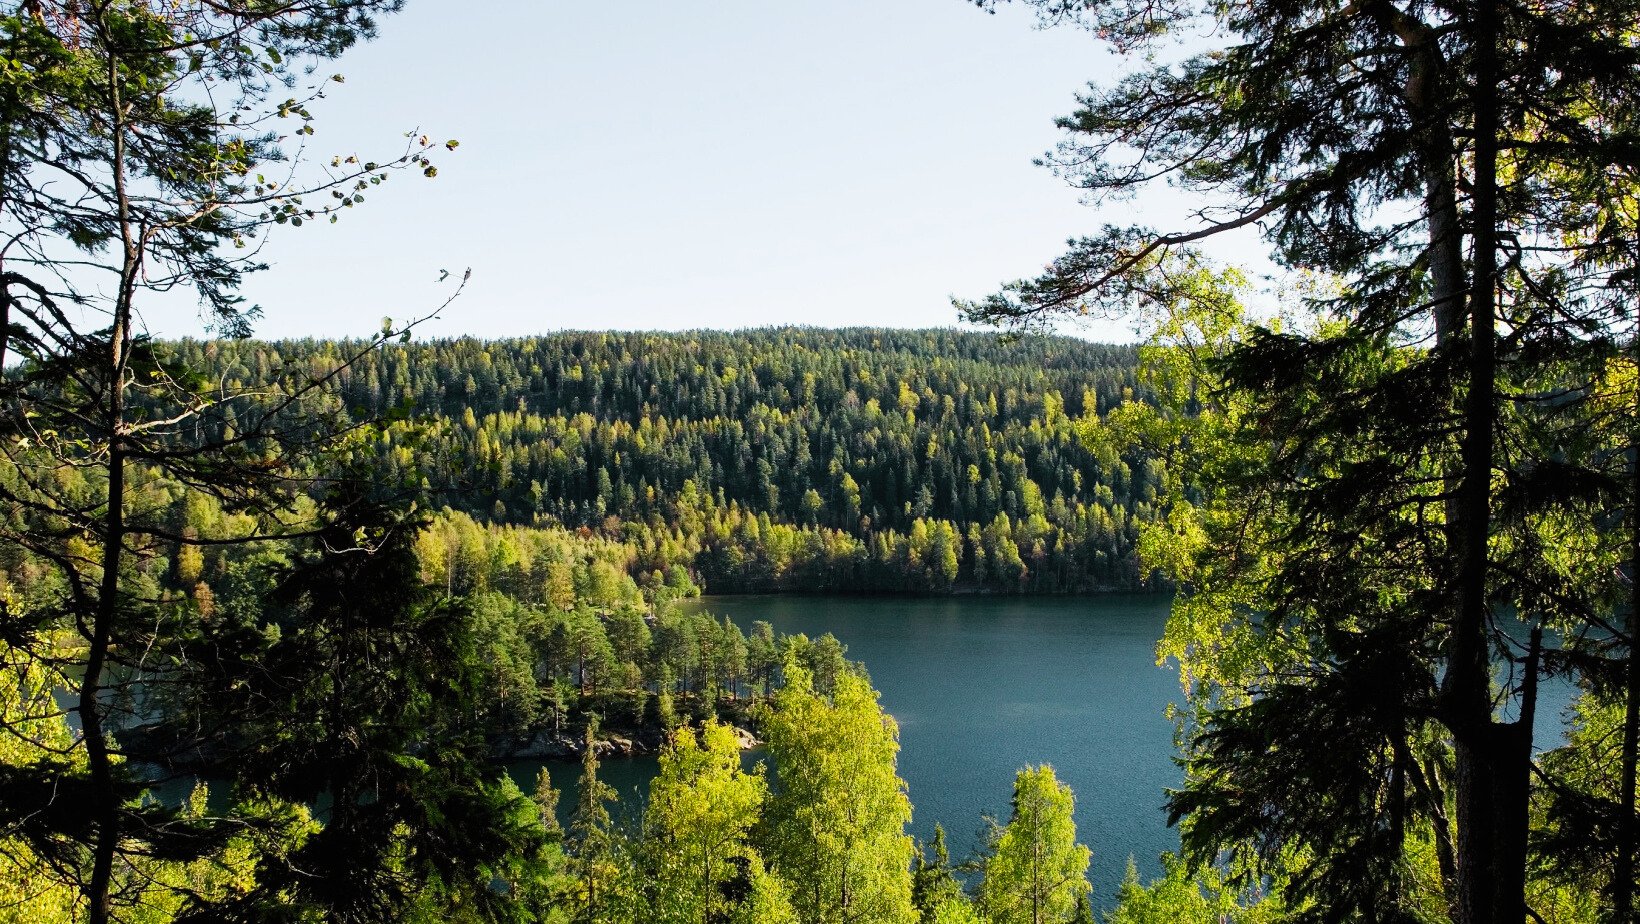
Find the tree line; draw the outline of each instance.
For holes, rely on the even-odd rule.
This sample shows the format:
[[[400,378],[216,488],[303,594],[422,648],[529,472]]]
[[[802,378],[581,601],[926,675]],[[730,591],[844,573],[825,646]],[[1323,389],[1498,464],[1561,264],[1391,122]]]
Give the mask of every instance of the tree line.
[[[1138,526],[1153,516],[1158,463],[1146,455],[1091,450],[1077,435],[1076,418],[1120,403],[1135,388],[1133,350],[1054,337],[1007,342],[997,335],[954,331],[784,329],[722,333],[578,333],[495,341],[464,339],[391,345],[344,365],[353,348],[346,342],[181,341],[161,345],[171,363],[198,371],[229,391],[261,388],[295,372],[312,377],[336,371],[323,388],[337,412],[360,420],[414,414],[353,453],[370,457],[389,483],[414,483],[442,503],[493,523],[591,529],[636,544],[650,569],[682,564],[712,592],[811,590],[1067,592],[1148,587],[1133,554]]]
[[[114,650],[105,722],[129,829],[116,846],[107,902],[115,919],[155,924],[222,921],[743,921],[1043,924],[1095,920],[1086,874],[1090,852],[1076,840],[1072,795],[1047,766],[1021,770],[1007,822],[994,825],[980,854],[957,863],[945,851],[942,832],[920,847],[905,832],[912,808],[896,768],[899,735],[864,673],[835,638],[776,637],[767,622],[741,627],[673,604],[698,592],[684,569],[632,574],[625,543],[563,530],[488,524],[456,511],[410,513],[358,497],[288,495],[305,520],[324,524],[310,535],[237,542],[262,522],[180,482],[142,476],[131,483],[133,505],[176,527],[187,542],[139,546],[123,582],[151,624],[135,645]],[[0,923],[67,924],[84,919],[91,898],[81,877],[85,764],[78,733],[56,696],[82,649],[72,634],[49,618],[30,647],[8,646],[0,670],[0,792],[18,801],[0,841]],[[662,765],[640,813],[611,811],[615,793],[598,779],[603,745],[617,733],[656,739]],[[541,738],[576,740],[583,767],[567,822],[545,771],[526,794],[505,771],[511,748]],[[71,581],[43,557],[9,549],[2,601],[11,620],[40,619]],[[1147,887],[1130,876],[1112,913],[1253,907],[1263,921],[1279,906],[1222,886],[1209,904],[1184,902],[1178,875]],[[747,769],[731,722],[756,729],[767,762]],[[194,781],[192,793],[178,805],[153,794]]]

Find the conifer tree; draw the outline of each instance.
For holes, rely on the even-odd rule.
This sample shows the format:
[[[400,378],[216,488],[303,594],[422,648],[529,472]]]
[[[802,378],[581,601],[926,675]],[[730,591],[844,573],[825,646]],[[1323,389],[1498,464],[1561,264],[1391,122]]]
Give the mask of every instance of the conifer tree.
[[[618,798],[615,790],[598,777],[597,736],[599,721],[597,715],[590,715],[586,725],[576,809],[572,817],[568,838],[574,860],[572,868],[577,881],[574,920],[579,924],[610,924],[628,919],[627,895],[628,871],[622,840],[607,806]]]
[[[29,1],[0,11],[0,40],[8,63],[0,82],[0,232],[8,242],[0,266],[0,441],[5,447],[0,500],[29,515],[6,520],[3,539],[54,572],[53,590],[27,620],[5,617],[6,643],[37,658],[52,659],[41,637],[60,629],[76,634],[75,709],[83,732],[83,787],[72,801],[83,819],[58,830],[79,842],[83,862],[62,864],[64,878],[82,888],[90,924],[105,924],[116,912],[115,878],[133,855],[184,850],[185,836],[159,848],[168,835],[215,824],[209,817],[189,823],[139,799],[145,781],[113,735],[136,720],[120,711],[124,651],[158,650],[188,631],[155,616],[172,609],[141,572],[159,545],[209,543],[152,520],[136,492],[151,473],[199,487],[258,519],[263,534],[302,532],[290,517],[290,466],[333,441],[336,421],[308,405],[319,384],[284,374],[249,393],[226,390],[172,364],[153,348],[141,317],[151,298],[193,294],[209,320],[225,335],[244,336],[260,311],[237,295],[244,275],[263,268],[252,245],[271,228],[338,216],[397,168],[437,173],[428,157],[437,142],[417,137],[378,165],[348,154],[317,176],[279,145],[281,137],[304,141],[315,132],[307,107],[326,87],[314,69],[374,33],[374,17],[398,8],[393,0],[203,4]],[[188,589],[199,615],[217,606],[208,585]]]
[[[565,835],[558,817],[560,793],[553,785],[548,771],[544,766],[537,774],[535,789],[530,798],[542,830],[539,848],[531,869],[522,871],[508,884],[520,898],[520,907],[542,924],[568,924],[574,909],[575,881],[571,873],[569,859],[565,849]]]
[[[1175,180],[1207,204],[1177,228],[1113,227],[1076,243],[1042,275],[968,307],[971,316],[1023,325],[1171,300],[1183,247],[1220,233],[1260,227],[1278,262],[1324,280],[1301,291],[1291,314],[1312,323],[1256,329],[1213,370],[1248,410],[1237,487],[1253,517],[1241,536],[1209,529],[1213,554],[1245,564],[1236,594],[1213,588],[1225,634],[1263,636],[1266,657],[1195,727],[1190,784],[1172,803],[1194,860],[1208,862],[1226,848],[1263,859],[1266,874],[1297,865],[1290,887],[1327,919],[1412,913],[1424,903],[1404,858],[1428,827],[1442,862],[1446,909],[1458,924],[1524,919],[1532,779],[1531,727],[1547,638],[1576,638],[1623,604],[1614,576],[1628,553],[1601,539],[1613,522],[1632,522],[1631,491],[1614,462],[1634,441],[1615,446],[1586,439],[1612,363],[1633,343],[1634,219],[1614,202],[1633,202],[1632,146],[1640,133],[1640,53],[1628,37],[1637,10],[1625,0],[1568,9],[1484,2],[1176,4],[1032,1],[1048,18],[1082,22],[1122,52],[1141,53],[1178,31],[1206,24],[1215,44],[1172,63],[1147,56],[1123,81],[1085,94],[1054,163],[1097,199],[1123,197]],[[1634,805],[1620,799],[1616,855],[1634,856]],[[1503,613],[1516,613],[1548,635],[1513,635]],[[1627,907],[1631,873],[1609,883],[1614,902]]]
[[[187,890],[179,920],[254,920],[277,911],[357,922],[387,922],[458,907],[486,919],[503,919],[518,911],[515,895],[492,888],[495,881],[529,879],[546,833],[537,807],[509,780],[495,781],[485,730],[472,719],[485,695],[471,612],[419,585],[414,550],[415,522],[392,510],[343,495],[318,539],[292,563],[266,562],[272,586],[256,611],[248,606],[233,619],[214,619],[165,649],[186,671],[178,669],[153,701],[164,705],[149,733],[204,742],[213,760],[207,765],[239,798],[237,829],[264,832],[254,880],[223,895]],[[302,807],[324,803],[322,823],[291,841],[280,830],[301,827]],[[184,819],[177,836],[210,831]]]
[[[558,810],[561,794],[554,786],[549,771],[544,766],[537,774],[535,789],[531,797],[541,817],[541,821],[548,837],[561,840],[563,836],[562,826],[558,818]]]
[[[914,860],[912,878],[912,902],[924,924],[929,924],[940,907],[950,901],[966,901],[961,884],[954,874],[945,840],[944,826],[936,822],[933,838],[927,846],[920,849]]]

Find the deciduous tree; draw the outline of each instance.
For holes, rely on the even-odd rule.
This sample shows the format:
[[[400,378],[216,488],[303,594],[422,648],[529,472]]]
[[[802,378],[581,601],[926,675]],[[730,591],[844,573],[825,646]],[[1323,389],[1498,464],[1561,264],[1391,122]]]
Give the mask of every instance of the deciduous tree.
[[[911,840],[904,830],[912,814],[904,783],[896,774],[897,729],[893,719],[882,712],[876,694],[862,676],[846,669],[835,679],[835,691],[829,698],[815,691],[807,668],[794,657],[788,657],[783,667],[786,682],[764,714],[762,726],[779,784],[765,817],[759,840],[774,872],[790,886],[792,902],[804,924],[909,924],[918,918],[911,904]]]
[[[753,862],[758,859],[749,842],[749,833],[758,817],[768,790],[761,774],[743,772],[739,744],[731,728],[709,719],[698,732],[688,726],[675,731],[669,749],[660,757],[660,773],[651,784],[646,819],[646,852],[653,874],[649,911],[655,921],[682,924],[702,924],[730,917],[751,898]]]
[[[1051,924],[1069,922],[1090,887],[1085,876],[1092,852],[1076,840],[1073,795],[1069,787],[1058,781],[1050,765],[1023,768],[1016,777],[1009,821],[999,833],[990,855],[985,859],[984,874],[979,890],[979,905],[991,924]]]

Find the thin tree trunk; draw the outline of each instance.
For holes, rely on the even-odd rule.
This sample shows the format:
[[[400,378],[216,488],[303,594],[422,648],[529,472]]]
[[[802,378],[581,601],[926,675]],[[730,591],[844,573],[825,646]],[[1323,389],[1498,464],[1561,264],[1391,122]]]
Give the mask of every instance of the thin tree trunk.
[[[1408,58],[1408,76],[1402,88],[1402,98],[1421,138],[1420,153],[1425,189],[1424,206],[1429,242],[1428,259],[1431,282],[1430,309],[1436,326],[1437,344],[1446,345],[1460,338],[1464,330],[1466,281],[1463,262],[1463,235],[1456,198],[1456,147],[1449,123],[1450,113],[1439,107],[1438,94],[1446,69],[1437,34],[1428,25],[1388,2],[1377,2],[1365,8],[1381,27],[1396,35]]]
[[[1494,723],[1492,728],[1498,760],[1495,769],[1493,801],[1497,822],[1495,851],[1494,906],[1496,920],[1513,924],[1526,919],[1526,871],[1530,825],[1530,801],[1533,733],[1542,653],[1542,627],[1534,626],[1531,632],[1524,678],[1520,693],[1518,718],[1513,723]]]
[[[1637,753],[1640,749],[1640,391],[1637,390],[1634,428],[1629,451],[1631,486],[1629,535],[1630,545],[1630,611],[1626,624],[1628,649],[1626,694],[1621,757],[1617,855],[1614,860],[1612,885],[1613,921],[1627,921],[1631,918],[1636,855],[1640,848],[1636,822],[1636,785]],[[1634,341],[1635,360],[1640,363],[1640,331]]]
[[[1524,785],[1516,785],[1519,754],[1515,729],[1496,725],[1491,718],[1488,578],[1496,372],[1495,341],[1497,284],[1497,170],[1499,121],[1498,11],[1490,1],[1475,7],[1475,36],[1473,252],[1466,395],[1464,400],[1456,611],[1443,692],[1443,708],[1456,745],[1457,858],[1457,924],[1517,923],[1524,919],[1524,829]]]
[[[1420,153],[1425,189],[1424,208],[1427,224],[1430,285],[1429,309],[1435,328],[1437,348],[1451,349],[1462,341],[1465,331],[1468,287],[1463,258],[1463,234],[1456,197],[1457,148],[1446,112],[1436,104],[1446,67],[1437,36],[1429,26],[1387,1],[1368,7],[1381,26],[1394,34],[1407,52],[1409,67],[1402,93],[1409,115],[1422,136]],[[1463,915],[1460,882],[1471,882],[1474,872],[1459,873],[1461,845],[1470,869],[1491,865],[1483,854],[1489,839],[1485,831],[1473,838],[1467,827],[1476,818],[1489,819],[1485,807],[1458,805],[1457,832],[1443,807],[1435,805],[1432,820],[1446,897],[1454,919],[1461,924],[1471,924],[1480,919]],[[1470,670],[1449,670],[1442,687],[1443,702],[1459,684],[1470,689],[1487,684],[1483,614],[1477,625],[1459,615],[1449,642],[1449,656],[1464,648],[1465,656],[1480,663]],[[1449,550],[1464,549],[1471,522],[1465,503],[1465,474],[1471,471],[1467,458],[1445,473],[1445,534]],[[1474,760],[1461,757],[1454,787],[1458,793],[1474,792]],[[1447,415],[1460,411],[1456,404],[1443,402],[1430,412]],[[1458,641],[1460,631],[1480,639],[1479,645]],[[1424,782],[1443,800],[1438,782],[1431,777]],[[1479,579],[1484,588],[1484,537]],[[1483,518],[1479,530],[1483,538],[1487,528]],[[1489,446],[1490,424],[1485,428]],[[1459,608],[1471,605],[1459,600]]]
[[[103,572],[78,704],[94,802],[93,817],[96,835],[91,876],[87,885],[90,924],[106,924],[111,913],[112,862],[121,836],[118,817],[119,805],[112,778],[112,766],[99,698],[106,661],[111,642],[112,624],[117,615],[118,578],[124,534],[123,510],[124,460],[118,449],[110,452],[108,510],[104,520]],[[118,400],[111,403],[111,410],[118,411]]]
[[[85,674],[81,682],[77,710],[80,714],[92,791],[95,836],[91,874],[86,887],[89,924],[107,924],[112,913],[112,866],[122,836],[119,797],[114,785],[111,754],[100,699],[104,672],[119,611],[120,574],[126,535],[124,512],[126,463],[124,390],[129,360],[134,294],[140,267],[140,238],[133,224],[125,173],[124,105],[120,89],[117,54],[110,39],[106,21],[99,17],[98,26],[107,59],[106,75],[112,119],[112,159],[110,169],[115,190],[122,241],[122,266],[110,333],[103,425],[108,442],[106,511],[102,522],[102,576],[90,633]]]

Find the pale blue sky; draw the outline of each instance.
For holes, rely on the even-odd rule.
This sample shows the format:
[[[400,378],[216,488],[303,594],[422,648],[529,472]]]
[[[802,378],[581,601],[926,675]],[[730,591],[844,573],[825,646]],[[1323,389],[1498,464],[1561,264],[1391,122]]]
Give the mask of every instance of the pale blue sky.
[[[1117,62],[1091,37],[1074,29],[1038,30],[1022,8],[989,15],[962,0],[745,0],[455,3],[450,0],[411,0],[403,14],[382,20],[381,36],[332,65],[347,76],[317,107],[313,151],[382,158],[413,128],[462,142],[459,151],[440,157],[437,180],[398,175],[337,224],[278,229],[263,254],[275,267],[250,281],[245,294],[266,308],[261,337],[369,334],[384,315],[404,319],[439,303],[438,270],[474,269],[466,294],[423,332],[430,336],[530,334],[568,328],[729,328],[770,324],[948,326],[957,321],[949,296],[979,297],[1059,255],[1065,237],[1094,230],[1100,220],[1062,180],[1030,162],[1059,139],[1052,119],[1073,109],[1073,94],[1088,81],[1112,79]],[[162,336],[198,333],[201,324],[190,309],[154,309],[147,321]],[[1126,324],[1085,330],[1099,339],[1131,339]],[[1162,208],[1140,200],[1130,210]]]

